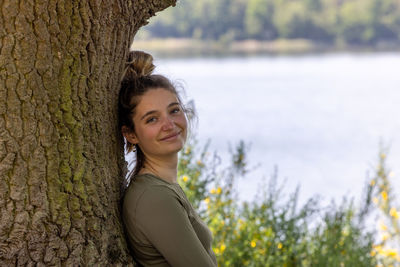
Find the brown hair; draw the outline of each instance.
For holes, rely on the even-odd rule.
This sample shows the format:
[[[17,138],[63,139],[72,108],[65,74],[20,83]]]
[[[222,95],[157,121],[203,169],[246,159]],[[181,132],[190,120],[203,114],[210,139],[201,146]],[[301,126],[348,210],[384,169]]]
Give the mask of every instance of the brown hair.
[[[150,54],[140,51],[131,51],[128,56],[127,65],[123,74],[119,96],[118,108],[119,116],[119,129],[125,126],[131,131],[135,131],[135,126],[133,122],[133,117],[135,113],[136,106],[139,104],[140,98],[143,95],[149,90],[159,88],[165,89],[175,94],[183,110],[187,114],[194,115],[193,110],[185,108],[175,87],[169,79],[162,75],[152,73],[155,68],[153,62],[153,58]],[[145,157],[139,145],[136,145],[136,165],[133,175],[136,175],[143,168]],[[128,152],[132,152],[135,145],[126,140],[126,147]]]

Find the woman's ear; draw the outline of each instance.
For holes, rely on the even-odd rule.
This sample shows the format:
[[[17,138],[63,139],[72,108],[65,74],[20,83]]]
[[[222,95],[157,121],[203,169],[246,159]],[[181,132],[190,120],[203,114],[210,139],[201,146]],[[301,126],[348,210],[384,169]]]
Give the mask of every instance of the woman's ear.
[[[129,143],[133,144],[137,144],[138,142],[137,138],[133,130],[129,129],[127,126],[122,126],[121,131],[123,135]]]

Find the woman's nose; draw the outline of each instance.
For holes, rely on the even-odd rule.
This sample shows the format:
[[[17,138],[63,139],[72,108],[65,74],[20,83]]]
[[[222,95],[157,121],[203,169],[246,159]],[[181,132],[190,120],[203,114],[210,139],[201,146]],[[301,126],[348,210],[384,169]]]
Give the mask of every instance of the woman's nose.
[[[174,128],[174,123],[173,119],[169,116],[166,116],[166,117],[163,122],[162,129],[165,130],[169,130],[173,128]]]

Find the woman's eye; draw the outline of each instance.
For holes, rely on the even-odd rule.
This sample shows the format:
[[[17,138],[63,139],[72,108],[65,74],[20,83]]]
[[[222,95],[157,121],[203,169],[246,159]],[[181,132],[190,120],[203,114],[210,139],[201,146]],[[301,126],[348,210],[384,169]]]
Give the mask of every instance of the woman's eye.
[[[151,117],[147,119],[146,122],[147,123],[151,123],[156,121],[156,117]]]
[[[180,108],[175,108],[170,112],[173,113],[179,113],[180,112]]]

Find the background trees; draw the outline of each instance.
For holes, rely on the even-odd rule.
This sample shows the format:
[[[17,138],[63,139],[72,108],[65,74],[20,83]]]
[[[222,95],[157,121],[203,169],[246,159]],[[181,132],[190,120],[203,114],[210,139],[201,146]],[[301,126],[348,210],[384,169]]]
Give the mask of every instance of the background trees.
[[[168,36],[175,37],[197,38],[217,40],[229,37],[234,40],[250,39],[265,40],[271,40],[279,38],[303,38],[318,42],[330,43],[335,42],[344,43],[352,45],[370,45],[387,42],[396,43],[400,41],[400,2],[396,0],[308,0],[304,1],[298,0],[233,0],[229,1],[223,0],[186,0],[178,3],[178,8],[170,9],[158,17],[154,18],[154,22],[146,28],[147,34],[156,37],[164,37]],[[174,24],[173,21],[180,21]]]

